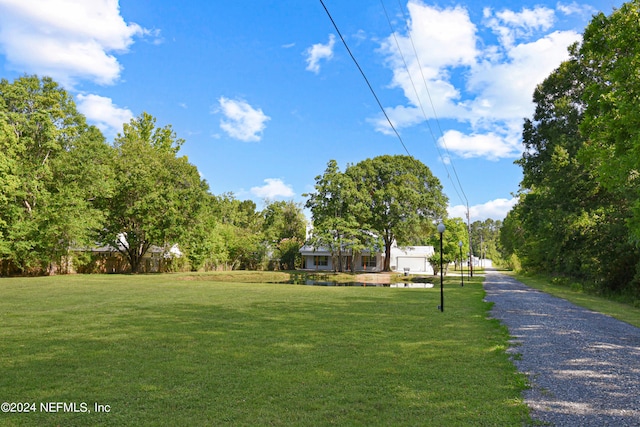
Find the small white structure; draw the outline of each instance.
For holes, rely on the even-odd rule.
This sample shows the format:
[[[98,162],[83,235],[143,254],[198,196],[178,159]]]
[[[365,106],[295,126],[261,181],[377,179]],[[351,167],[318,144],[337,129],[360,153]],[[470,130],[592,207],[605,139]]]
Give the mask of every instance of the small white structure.
[[[429,262],[429,258],[434,255],[434,246],[414,246],[398,247],[394,244],[391,249],[391,269],[395,271],[402,272],[428,274],[433,275],[434,271],[433,268]]]
[[[307,270],[332,271],[340,269],[340,262],[343,271],[374,272],[381,272],[384,266],[384,253],[378,252],[371,253],[367,250],[353,254],[351,250],[344,250],[341,255],[341,260],[327,248],[321,247],[316,248],[310,245],[305,245],[300,250],[303,260],[303,268]],[[392,271],[404,273],[433,275],[434,271],[428,260],[434,253],[434,246],[413,246],[399,247],[394,243],[391,248],[391,256],[390,267]]]

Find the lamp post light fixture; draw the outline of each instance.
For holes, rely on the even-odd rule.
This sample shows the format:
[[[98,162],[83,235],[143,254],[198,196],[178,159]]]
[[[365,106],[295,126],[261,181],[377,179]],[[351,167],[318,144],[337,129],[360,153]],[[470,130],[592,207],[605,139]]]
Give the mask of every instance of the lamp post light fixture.
[[[443,234],[445,231],[445,226],[442,222],[437,225],[437,230],[440,235],[440,285],[441,303],[439,307],[438,307],[442,313],[444,310],[443,284]]]
[[[461,278],[461,285],[463,288],[464,284],[464,280],[463,265],[462,250],[463,242],[461,241],[460,240],[458,244],[460,251],[460,260]]]

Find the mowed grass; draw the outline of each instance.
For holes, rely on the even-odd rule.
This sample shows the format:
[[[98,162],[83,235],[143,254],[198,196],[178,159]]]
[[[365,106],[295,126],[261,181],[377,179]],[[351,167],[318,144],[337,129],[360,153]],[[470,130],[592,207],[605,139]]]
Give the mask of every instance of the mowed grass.
[[[373,287],[318,287],[280,284],[219,282],[214,275],[175,274],[130,276],[104,275],[0,279],[0,402],[36,402],[35,413],[0,413],[0,426],[72,426],[81,425],[192,426],[293,426],[351,425],[374,426],[518,426],[529,422],[528,411],[520,396],[526,382],[506,356],[507,332],[496,320],[488,319],[480,277],[461,288],[454,274],[445,282],[445,312],[438,312],[440,297],[439,283],[433,289],[404,289]],[[45,402],[85,403],[89,412],[42,412],[39,406]],[[95,413],[94,404],[108,405],[109,413]]]
[[[588,293],[580,289],[578,285],[573,286],[553,283],[552,279],[548,277],[537,275],[518,274],[511,272],[505,272],[526,285],[557,297],[562,298],[582,307],[608,315],[637,327],[640,327],[640,308],[633,305],[631,298],[627,303]]]

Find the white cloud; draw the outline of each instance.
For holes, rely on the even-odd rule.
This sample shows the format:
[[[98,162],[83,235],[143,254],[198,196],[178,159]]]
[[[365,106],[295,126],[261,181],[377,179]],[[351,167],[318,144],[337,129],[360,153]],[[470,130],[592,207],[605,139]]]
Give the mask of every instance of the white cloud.
[[[521,130],[523,118],[531,116],[534,111],[532,96],[535,89],[568,56],[567,47],[581,38],[575,31],[552,31],[557,12],[544,6],[518,11],[503,10],[496,12],[487,8],[481,23],[498,35],[498,43],[480,39],[480,32],[464,7],[439,8],[425,4],[422,0],[410,0],[408,6],[410,17],[406,33],[391,35],[381,43],[381,49],[393,74],[391,86],[402,89],[407,103],[384,108],[396,128],[415,126],[434,118],[455,120],[460,126],[457,131],[444,132],[448,148],[462,157],[515,158],[522,153]],[[369,120],[379,132],[391,133],[385,118],[378,116]]]
[[[93,123],[102,131],[107,134],[115,135],[117,133],[122,131],[123,124],[128,122],[134,117],[132,112],[128,109],[115,106],[110,98],[92,94],[87,95],[79,94],[77,96],[78,104],[77,102],[78,109],[89,121]]]
[[[335,36],[332,34],[329,35],[329,40],[327,44],[318,43],[313,45],[306,50],[305,53],[307,57],[306,59],[307,65],[306,70],[313,72],[317,74],[320,70],[320,61],[323,59],[328,60],[333,57],[333,50],[335,43]]]
[[[517,136],[502,135],[495,132],[491,132],[482,134],[465,134],[455,130],[446,131],[443,136],[437,143],[442,147],[446,147],[450,153],[454,153],[464,158],[468,158],[483,157],[489,160],[495,161],[504,158],[513,158],[521,153],[520,141]]]
[[[584,18],[588,18],[598,12],[593,6],[583,4],[579,4],[575,2],[575,1],[569,4],[558,3],[557,8],[560,12],[566,15],[578,15]]]
[[[532,115],[534,109],[532,98],[535,87],[540,83],[564,60],[568,59],[567,47],[580,39],[579,35],[572,31],[551,33],[530,43],[517,44],[505,50],[504,55],[499,61],[489,60],[478,63],[471,71],[467,82],[468,88],[476,94],[475,98],[466,104],[469,109],[471,123],[477,123],[500,120],[507,121],[517,120],[521,125],[522,118]]]
[[[50,76],[68,86],[72,86],[77,79],[87,79],[100,84],[112,84],[119,78],[122,67],[113,54],[126,52],[136,36],[152,33],[134,23],[126,23],[120,13],[118,0],[50,0],[46,1],[0,0],[0,49],[5,55],[10,66],[20,71],[32,72]]]
[[[478,221],[483,221],[489,218],[496,220],[503,220],[517,202],[518,198],[506,199],[500,198],[482,204],[469,207],[470,219],[471,222]],[[449,218],[463,218],[466,222],[467,214],[467,207],[463,205],[457,205],[448,207]]]
[[[260,141],[267,122],[271,118],[264,114],[260,108],[254,108],[245,101],[241,100],[233,100],[223,97],[219,97],[219,110],[215,111],[222,113],[224,118],[220,120],[220,127],[231,137],[243,141]]]
[[[281,179],[271,178],[264,179],[265,185],[258,187],[252,187],[250,191],[253,195],[261,198],[272,199],[278,197],[293,197],[295,194],[292,189],[290,185],[285,184]]]
[[[516,12],[509,10],[503,10],[494,14],[489,8],[484,10],[484,15],[487,20],[486,25],[494,31],[501,38],[501,43],[505,46],[511,46],[517,38],[530,36],[534,30],[545,31],[553,26],[555,19],[555,11],[546,7],[539,6],[533,9],[523,8],[521,12]]]

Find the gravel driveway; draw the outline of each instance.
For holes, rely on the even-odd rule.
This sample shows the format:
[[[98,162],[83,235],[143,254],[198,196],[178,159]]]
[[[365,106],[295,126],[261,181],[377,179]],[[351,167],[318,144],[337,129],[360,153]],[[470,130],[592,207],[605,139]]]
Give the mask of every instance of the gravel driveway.
[[[520,371],[528,375],[531,389],[524,391],[524,399],[531,409],[532,418],[544,425],[569,426],[640,426],[640,329],[602,314],[594,312],[528,287],[512,278],[493,271],[487,271],[484,287],[486,291],[486,300],[495,303],[490,314],[507,326],[513,339],[513,346],[510,350],[515,356],[513,361]]]

